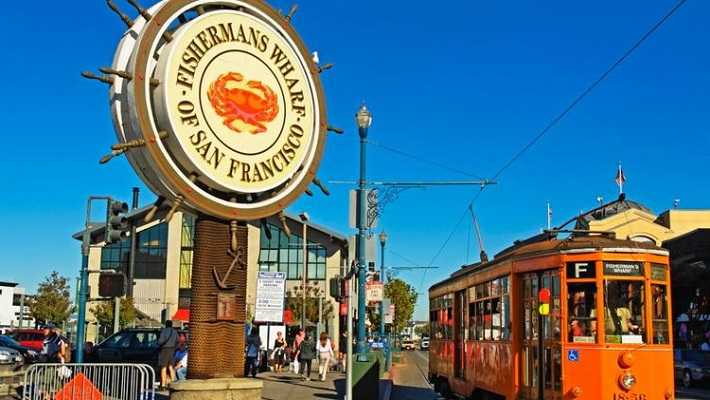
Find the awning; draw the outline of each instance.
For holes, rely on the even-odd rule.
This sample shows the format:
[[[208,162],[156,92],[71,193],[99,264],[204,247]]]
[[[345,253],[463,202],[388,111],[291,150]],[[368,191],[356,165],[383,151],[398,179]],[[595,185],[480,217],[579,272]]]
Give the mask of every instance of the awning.
[[[189,322],[190,317],[190,313],[189,309],[178,309],[174,315],[171,319],[177,321]]]

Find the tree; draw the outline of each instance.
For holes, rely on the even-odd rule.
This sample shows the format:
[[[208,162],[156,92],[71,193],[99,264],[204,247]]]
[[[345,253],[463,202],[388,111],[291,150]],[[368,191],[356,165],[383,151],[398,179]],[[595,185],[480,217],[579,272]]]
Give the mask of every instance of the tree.
[[[112,301],[102,301],[90,309],[91,312],[94,316],[101,327],[112,327],[114,322],[114,313],[115,303]],[[133,299],[126,297],[121,300],[119,315],[119,325],[122,329],[132,323],[137,318],[137,311],[134,305]]]
[[[319,312],[318,307],[318,297],[324,298],[322,305],[322,311],[323,321],[327,321],[333,316],[334,308],[333,303],[327,299],[325,291],[321,290],[318,286],[310,286],[306,285],[306,319],[311,322],[319,322],[318,319]],[[286,308],[292,310],[294,319],[301,322],[303,299],[303,292],[302,285],[294,287],[293,291],[288,290],[286,294]]]
[[[390,298],[391,304],[395,304],[394,327],[394,332],[399,333],[407,326],[409,320],[412,318],[418,295],[414,287],[399,279],[395,279],[388,282],[385,286],[385,297]]]
[[[53,271],[43,282],[39,284],[37,294],[28,304],[32,316],[36,321],[47,323],[51,322],[60,326],[67,321],[73,310],[71,303],[68,279],[59,275],[58,271]]]
[[[414,329],[415,333],[419,336],[421,337],[425,336],[429,337],[430,335],[430,328],[429,324],[425,324],[427,325],[417,325]]]

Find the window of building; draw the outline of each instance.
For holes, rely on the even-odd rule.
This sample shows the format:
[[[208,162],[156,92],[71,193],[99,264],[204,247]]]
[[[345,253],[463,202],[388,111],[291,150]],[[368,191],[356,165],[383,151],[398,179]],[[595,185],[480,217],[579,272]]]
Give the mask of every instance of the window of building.
[[[134,275],[135,279],[164,279],[166,271],[167,235],[167,224],[163,222],[137,233],[137,250]],[[119,242],[107,245],[102,249],[101,258],[101,269],[113,269],[119,271],[128,271],[128,262],[130,251],[130,237]]]
[[[268,225],[271,232],[271,240],[266,235],[266,231],[262,229],[261,233],[259,261],[259,269],[262,271],[277,271],[286,273],[287,279],[294,280],[298,280],[302,279],[303,262],[303,242],[301,237],[294,234],[289,238],[280,228],[274,225]],[[325,279],[326,271],[326,248],[322,245],[314,242],[308,241],[307,248],[307,268],[308,270],[307,279],[312,280],[321,280]]]
[[[181,234],[180,272],[179,277],[179,289],[187,289],[191,288],[191,275],[193,260],[194,232],[194,227],[195,217],[188,214],[183,214]]]

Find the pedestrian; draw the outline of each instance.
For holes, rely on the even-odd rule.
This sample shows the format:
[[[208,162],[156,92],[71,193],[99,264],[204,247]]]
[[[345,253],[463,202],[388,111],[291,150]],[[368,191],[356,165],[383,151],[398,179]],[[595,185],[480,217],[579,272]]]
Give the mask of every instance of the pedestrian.
[[[312,361],[315,357],[315,344],[312,337],[310,335],[306,335],[306,337],[300,345],[299,355],[300,371],[302,375],[306,381],[310,381],[311,367]]]
[[[62,364],[70,361],[68,358],[68,345],[59,334],[56,327],[53,323],[49,322],[43,326],[43,331],[44,337],[42,349],[40,355],[40,359],[42,363],[60,363]]]
[[[250,375],[255,379],[258,371],[258,365],[259,353],[262,345],[258,327],[257,325],[252,326],[250,334],[247,338],[246,362],[247,364],[247,376]]]
[[[178,339],[177,333],[173,327],[171,320],[167,320],[164,327],[160,332],[158,340],[159,355],[158,356],[158,365],[160,368],[160,375],[161,390],[165,390],[168,384],[175,379],[173,365],[173,359]]]
[[[331,341],[328,337],[327,333],[321,332],[320,339],[317,345],[317,349],[319,360],[319,375],[321,381],[325,381],[329,366],[330,366],[330,361],[333,357],[333,350]]]
[[[339,349],[341,365],[341,372],[345,373],[346,372],[347,364],[347,350],[348,336],[347,332],[343,332],[340,339],[339,344]]]
[[[174,360],[174,367],[177,380],[185,380],[187,375],[188,351],[187,345],[185,340],[181,340],[176,350]]]
[[[286,342],[281,331],[277,331],[277,337],[274,343],[273,357],[274,363],[274,370],[277,374],[281,372],[284,361],[284,357],[286,346]]]
[[[298,355],[302,341],[304,340],[305,334],[303,329],[298,329],[294,338],[292,345],[292,361],[291,365],[294,373],[298,374],[300,371],[300,364]]]

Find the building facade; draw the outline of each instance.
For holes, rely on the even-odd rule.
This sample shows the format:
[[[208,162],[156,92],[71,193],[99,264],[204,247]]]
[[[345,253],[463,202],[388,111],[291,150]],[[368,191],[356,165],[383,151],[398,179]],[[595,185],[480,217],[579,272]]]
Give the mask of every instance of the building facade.
[[[30,299],[24,288],[18,286],[18,284],[13,282],[0,282],[0,327],[4,328],[17,327],[21,326],[26,327],[30,327],[34,326],[34,321],[29,310],[28,303]],[[22,318],[22,324],[19,323]]]
[[[144,325],[159,324],[168,319],[189,325],[189,320],[195,217],[189,214],[177,212],[168,223],[160,211],[153,220],[145,222],[144,218],[148,211],[148,207],[130,211],[127,216],[130,222],[136,224],[137,238],[134,273],[133,300],[141,318],[139,324]],[[259,271],[280,271],[286,274],[286,300],[285,325],[300,326],[300,307],[293,297],[301,291],[304,264],[303,243],[303,224],[298,217],[286,214],[286,222],[290,236],[277,217],[266,219],[267,229],[263,229],[260,223],[247,223],[247,291],[246,302],[248,319],[254,318],[257,275]],[[328,280],[341,273],[341,267],[347,263],[347,239],[338,233],[309,221],[306,225],[307,295],[321,297],[323,320],[319,329],[328,332],[336,341],[339,336],[339,304],[328,293]],[[129,271],[130,238],[108,245],[104,243],[104,226],[91,229],[92,245],[89,255],[89,270],[96,272],[103,270]],[[87,340],[96,341],[107,332],[100,332],[93,315],[88,312]],[[98,273],[89,273],[90,299],[98,299]],[[310,318],[306,325],[313,327],[317,324],[316,318]],[[72,236],[80,241],[83,231]],[[312,304],[318,299],[311,299],[306,304]],[[307,316],[312,317],[314,313],[307,312]],[[93,302],[86,309],[91,309]]]

